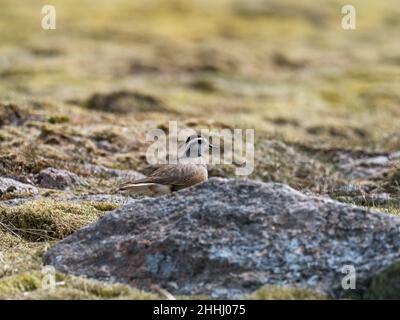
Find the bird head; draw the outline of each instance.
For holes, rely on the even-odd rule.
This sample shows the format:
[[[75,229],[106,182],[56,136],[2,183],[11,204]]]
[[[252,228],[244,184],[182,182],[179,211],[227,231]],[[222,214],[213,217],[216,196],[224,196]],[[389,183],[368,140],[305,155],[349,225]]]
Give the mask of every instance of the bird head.
[[[205,137],[201,135],[192,135],[187,138],[185,144],[185,149],[184,153],[187,158],[195,158],[200,157],[210,150],[210,149],[215,148],[215,146],[209,142],[209,140]]]

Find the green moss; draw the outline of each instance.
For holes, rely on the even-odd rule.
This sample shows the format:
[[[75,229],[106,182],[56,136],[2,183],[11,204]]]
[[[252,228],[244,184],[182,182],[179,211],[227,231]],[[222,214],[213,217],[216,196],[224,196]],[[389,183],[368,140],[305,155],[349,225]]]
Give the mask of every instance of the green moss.
[[[52,116],[48,118],[48,122],[52,124],[57,124],[69,122],[70,120],[68,116],[60,115],[58,116]]]
[[[5,279],[0,279],[0,298],[6,298],[16,294],[35,290],[40,287],[40,279],[36,275],[28,273],[23,273],[18,275],[4,278]]]
[[[247,297],[247,299],[254,300],[324,300],[328,298],[327,296],[321,293],[314,291],[306,289],[294,288],[290,287],[274,286],[264,286],[253,293]]]
[[[104,299],[114,299],[118,298],[131,299],[153,299],[157,298],[157,295],[152,294],[139,290],[133,288],[129,286],[121,284],[113,284],[99,281],[91,279],[87,279],[73,276],[66,276],[64,280],[67,287],[85,292],[89,295],[99,298]]]
[[[367,289],[364,293],[357,296],[356,298],[369,299],[396,299],[396,300],[400,298],[400,262],[397,262],[382,272],[374,276],[370,282]]]
[[[190,88],[204,92],[214,92],[218,91],[218,87],[216,86],[214,82],[213,82],[208,79],[197,79],[190,83]]]
[[[25,272],[17,275],[0,279],[0,299],[4,298],[23,299],[114,299],[133,299],[137,300],[150,299],[158,299],[159,296],[149,293],[121,284],[112,284],[95,280],[56,273],[55,276],[56,285],[54,290],[49,290],[42,287],[42,280],[44,275],[38,271],[29,273]]]
[[[95,209],[103,212],[107,211],[111,211],[119,207],[119,205],[115,203],[111,202],[105,202],[107,201],[102,202],[88,201],[83,201],[82,204],[94,207]]]

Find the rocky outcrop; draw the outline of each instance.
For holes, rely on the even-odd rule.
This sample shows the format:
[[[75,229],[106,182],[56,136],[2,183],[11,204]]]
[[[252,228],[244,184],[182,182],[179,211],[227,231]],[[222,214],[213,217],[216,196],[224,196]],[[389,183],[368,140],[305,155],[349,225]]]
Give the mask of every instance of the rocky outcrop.
[[[307,196],[285,185],[272,183],[267,184],[248,180],[230,180],[214,178],[207,182],[163,197],[141,199],[113,211],[97,222],[82,229],[58,243],[45,254],[44,262],[53,265],[60,271],[115,282],[128,283],[139,288],[150,289],[154,283],[175,294],[205,294],[217,298],[238,298],[266,284],[288,285],[296,287],[315,289],[335,297],[344,297],[350,292],[342,288],[344,266],[354,266],[356,274],[356,292],[361,293],[367,290],[373,275],[379,273],[400,259],[400,220],[381,213],[375,213],[317,196]]]

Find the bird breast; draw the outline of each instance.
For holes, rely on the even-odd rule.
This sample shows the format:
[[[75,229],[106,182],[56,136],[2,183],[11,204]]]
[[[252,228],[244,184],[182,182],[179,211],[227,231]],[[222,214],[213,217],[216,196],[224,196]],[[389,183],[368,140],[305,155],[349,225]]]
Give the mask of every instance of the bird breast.
[[[181,166],[180,171],[181,169],[181,173],[180,176],[186,181],[181,181],[181,185],[177,189],[188,187],[207,180],[208,178],[208,174],[206,165],[196,164],[186,164]]]

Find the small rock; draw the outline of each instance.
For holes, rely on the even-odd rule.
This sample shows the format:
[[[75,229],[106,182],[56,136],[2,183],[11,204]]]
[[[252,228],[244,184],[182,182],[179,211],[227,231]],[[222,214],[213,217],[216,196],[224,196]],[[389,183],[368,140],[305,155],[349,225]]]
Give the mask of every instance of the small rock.
[[[133,170],[127,170],[113,169],[98,165],[88,164],[86,165],[85,166],[85,170],[91,174],[94,175],[99,176],[110,179],[115,179],[119,182],[130,182],[144,177],[146,176],[137,171]]]
[[[35,177],[37,185],[43,188],[54,189],[58,189],[63,190],[68,188],[72,188],[78,185],[82,184],[82,180],[75,174],[71,172],[65,170],[52,168],[47,168],[40,171]]]
[[[372,166],[387,166],[389,162],[389,158],[386,156],[377,156],[375,157],[368,158],[364,159],[361,159],[356,162],[357,165]]]
[[[0,177],[0,196],[7,194],[13,193],[18,194],[18,193],[25,194],[23,193],[34,194],[38,194],[38,189],[32,185],[23,183],[20,182],[10,178]]]
[[[400,160],[400,151],[396,151],[398,152],[394,152],[389,155],[389,159],[393,161],[398,160]]]

